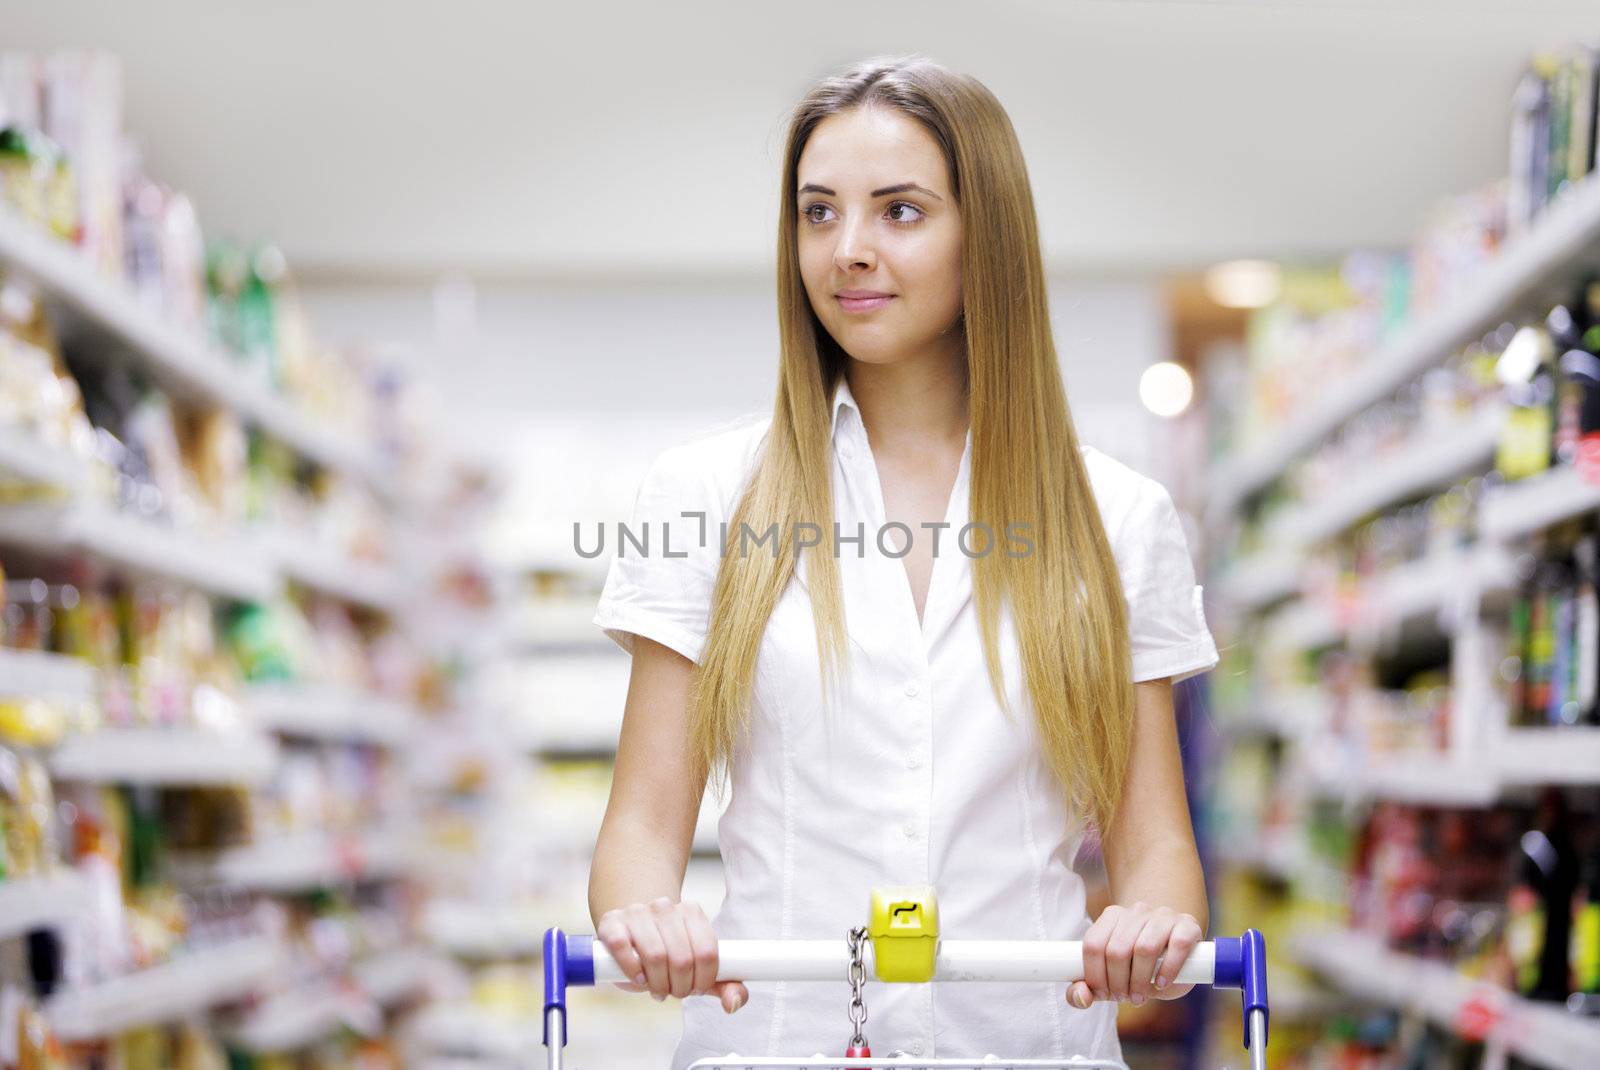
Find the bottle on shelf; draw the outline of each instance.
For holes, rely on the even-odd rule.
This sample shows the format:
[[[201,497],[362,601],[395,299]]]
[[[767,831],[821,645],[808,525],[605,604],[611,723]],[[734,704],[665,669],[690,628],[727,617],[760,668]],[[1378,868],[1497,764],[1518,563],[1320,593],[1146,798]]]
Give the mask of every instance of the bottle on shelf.
[[[1520,837],[1515,855],[1516,871],[1507,901],[1506,941],[1513,968],[1513,980],[1516,992],[1530,999],[1564,1001],[1568,995],[1571,904],[1577,880],[1577,866],[1565,798],[1558,789],[1546,789],[1540,797],[1534,826]]]

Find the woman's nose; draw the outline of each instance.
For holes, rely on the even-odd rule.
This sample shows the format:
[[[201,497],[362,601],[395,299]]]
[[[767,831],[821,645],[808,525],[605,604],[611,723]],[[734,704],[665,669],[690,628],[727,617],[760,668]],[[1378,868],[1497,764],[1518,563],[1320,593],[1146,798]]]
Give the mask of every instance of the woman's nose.
[[[835,264],[841,270],[847,272],[859,264],[870,270],[875,266],[875,253],[867,236],[864,224],[858,220],[845,223],[839,233],[839,239],[835,251]]]

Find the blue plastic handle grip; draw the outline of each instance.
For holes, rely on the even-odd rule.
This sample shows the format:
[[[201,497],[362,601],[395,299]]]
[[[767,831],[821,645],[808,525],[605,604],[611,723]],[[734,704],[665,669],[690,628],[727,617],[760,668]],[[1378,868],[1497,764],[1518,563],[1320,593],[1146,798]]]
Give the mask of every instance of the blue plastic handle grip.
[[[1249,1020],[1252,1011],[1259,1010],[1262,1014],[1264,1039],[1269,1016],[1264,936],[1257,930],[1249,929],[1240,937],[1215,937],[1215,966],[1214,983],[1215,987],[1236,988],[1241,989],[1244,1044],[1248,1050],[1250,1044]]]
[[[586,935],[567,936],[560,928],[552,927],[546,931],[543,944],[544,1000],[543,1044],[547,1049],[550,1043],[549,1012],[553,1007],[559,1009],[563,1027],[561,1039],[562,1047],[566,1042],[566,990],[569,985],[590,985],[594,984],[593,937]]]

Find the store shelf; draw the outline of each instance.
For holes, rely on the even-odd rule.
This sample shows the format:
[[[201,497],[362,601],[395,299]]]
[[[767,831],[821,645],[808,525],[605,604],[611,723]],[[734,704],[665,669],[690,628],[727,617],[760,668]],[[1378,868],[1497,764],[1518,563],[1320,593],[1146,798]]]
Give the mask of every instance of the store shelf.
[[[65,780],[154,785],[218,785],[261,786],[272,776],[278,762],[278,750],[270,738],[251,732],[212,732],[183,728],[152,728],[148,729],[108,729],[70,737],[49,753],[48,763],[52,775]]]
[[[467,1056],[507,1061],[519,1066],[530,1065],[532,1057],[542,1048],[543,1037],[542,1026],[537,1016],[517,1017],[504,1013],[499,1013],[468,1003],[436,1003],[424,1009],[413,1026],[412,1037],[414,1042],[430,1052],[443,1053],[458,1057]]]
[[[1451,967],[1391,951],[1367,934],[1343,929],[1298,934],[1290,939],[1290,952],[1297,960],[1357,997],[1414,1011],[1443,1028],[1485,1041],[1519,1058],[1557,1070],[1600,1065],[1600,1024],[1571,1015],[1560,1008],[1523,1000],[1498,987],[1463,976]]]
[[[1218,712],[1215,723],[1222,731],[1235,737],[1272,736],[1287,739],[1295,739],[1320,732],[1327,719],[1327,702],[1316,689],[1307,688],[1278,695],[1263,695],[1253,699],[1243,711],[1235,713]]]
[[[385,481],[377,458],[345,432],[333,430],[333,422],[314,419],[233,359],[162,320],[160,316],[141,304],[126,286],[100,276],[76,250],[7,210],[0,209],[0,261],[13,271],[32,280],[50,301],[55,319],[66,337],[90,337],[102,343],[91,348],[97,358],[130,358],[155,382],[178,398],[224,407],[321,465],[356,476],[384,489]]]
[[[362,742],[386,746],[399,746],[409,739],[416,723],[416,712],[406,704],[379,696],[329,686],[273,683],[252,685],[247,692],[247,702],[262,727],[286,735],[326,740]]]
[[[575,906],[559,913],[536,903],[506,904],[438,899],[428,903],[422,924],[423,933],[431,942],[452,954],[471,959],[532,957],[541,954],[543,933],[551,926],[558,924],[569,931],[587,931],[593,924]]]
[[[617,650],[616,646],[593,622],[596,604],[594,598],[536,600],[529,603],[519,616],[517,630],[520,645],[533,652],[550,648],[585,649],[596,651]]]
[[[51,653],[0,648],[0,696],[55,699],[70,702],[85,702],[94,700],[97,693],[97,675],[93,666],[85,660]]]
[[[1234,513],[1244,500],[1282,475],[1292,462],[1357,413],[1380,400],[1476,336],[1541,301],[1561,298],[1600,262],[1600,182],[1590,176],[1548,206],[1531,229],[1510,243],[1452,303],[1410,326],[1375,353],[1341,385],[1264,442],[1217,466],[1209,481],[1208,511],[1214,518]]]
[[[186,1019],[212,1006],[239,999],[268,979],[282,964],[282,947],[275,937],[256,936],[205,949],[182,953],[171,961],[86,988],[68,990],[53,998],[45,1007],[52,1029],[60,1039],[70,1042],[114,1035],[137,1027]]]
[[[282,893],[308,890],[358,880],[384,879],[404,873],[410,861],[405,838],[396,830],[382,830],[358,836],[339,837],[320,833],[270,840],[229,849],[210,856],[177,856],[169,864],[180,881],[187,884],[214,883],[258,891]]]
[[[259,1053],[293,1052],[319,1043],[347,1027],[369,1036],[382,1029],[382,1013],[375,1003],[358,991],[330,982],[324,982],[277,993],[262,1001],[228,1032],[234,1044],[248,1051]]]
[[[1493,457],[1505,413],[1501,406],[1496,406],[1446,427],[1423,430],[1410,445],[1356,472],[1335,491],[1315,501],[1289,509],[1266,525],[1265,538],[1270,544],[1287,548],[1301,548],[1336,535],[1377,511],[1431,492],[1466,474],[1486,469]]]
[[[387,613],[397,611],[407,593],[399,573],[392,568],[333,549],[303,534],[286,530],[259,531],[258,538],[264,554],[273,561],[285,577],[303,586],[353,604]]]
[[[59,926],[89,910],[89,887],[82,877],[69,869],[43,876],[12,878],[0,880],[0,941],[38,929]]]
[[[271,563],[252,552],[247,539],[240,537],[207,536],[119,513],[111,508],[80,500],[69,504],[0,506],[0,545],[13,545],[46,555],[80,552],[119,572],[175,581],[221,597],[243,600],[260,600],[271,596],[279,584]]]
[[[87,463],[67,452],[48,446],[33,433],[23,428],[0,424],[0,481],[12,479],[43,486],[60,488],[70,492],[79,490],[89,482],[90,468]]]
[[[1259,552],[1237,563],[1216,581],[1215,587],[1221,599],[1240,610],[1251,611],[1263,609],[1300,594],[1300,572],[1304,555],[1279,550]]]
[[[400,1002],[427,991],[433,978],[449,969],[448,964],[432,949],[421,946],[406,946],[373,954],[356,962],[350,971],[355,982],[375,1003],[386,1006]]]
[[[1517,579],[1516,559],[1508,552],[1497,546],[1481,546],[1437,554],[1396,567],[1366,583],[1347,605],[1336,607],[1322,600],[1307,598],[1290,604],[1267,623],[1265,638],[1280,648],[1307,650],[1332,645],[1359,634],[1370,635],[1386,633],[1429,618],[1450,617],[1478,594],[1503,592],[1513,589]]]
[[[1501,782],[1508,785],[1539,785],[1600,786],[1600,727],[1558,727],[1554,728],[1520,728],[1507,730],[1496,742],[1493,749]]]
[[[1518,729],[1503,730],[1492,742],[1475,751],[1456,754],[1414,753],[1364,754],[1334,739],[1309,740],[1302,751],[1308,783],[1322,796],[1338,798],[1379,798],[1422,805],[1479,807],[1493,804],[1511,789],[1550,784],[1577,786],[1600,786],[1600,728]]]
[[[1543,474],[1493,488],[1485,497],[1480,507],[1478,521],[1480,535],[1485,538],[1508,541],[1543,529],[1563,521],[1600,509],[1600,484],[1588,482],[1575,467],[1562,467]]]
[[[1226,864],[1285,882],[1294,881],[1303,866],[1300,845],[1288,833],[1278,832],[1273,834],[1243,837],[1239,841],[1218,845],[1217,857]]]

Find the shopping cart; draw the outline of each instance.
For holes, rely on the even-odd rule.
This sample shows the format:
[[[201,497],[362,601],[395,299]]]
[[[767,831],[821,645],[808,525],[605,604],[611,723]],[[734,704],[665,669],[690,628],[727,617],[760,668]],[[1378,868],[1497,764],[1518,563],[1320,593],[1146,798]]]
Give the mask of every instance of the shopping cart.
[[[856,1070],[1128,1070],[1116,1060],[975,1057],[927,1057],[896,1051],[887,1056],[872,1056],[863,1031],[867,1013],[860,992],[867,976],[886,982],[967,981],[1075,981],[1083,978],[1083,943],[1076,941],[943,940],[938,935],[936,900],[931,888],[897,888],[873,890],[870,926],[851,929],[844,940],[719,940],[717,980],[846,982],[849,986],[848,1015],[853,1031],[843,1056],[818,1054],[797,1059],[732,1055],[698,1060],[688,1070]],[[1239,937],[1221,937],[1195,946],[1177,975],[1177,983],[1241,989],[1244,1041],[1253,1070],[1265,1070],[1268,1018],[1264,938],[1253,928]],[[544,1042],[548,1055],[548,1070],[562,1070],[567,1035],[566,988],[629,980],[604,945],[590,935],[571,935],[552,927],[544,935]]]

